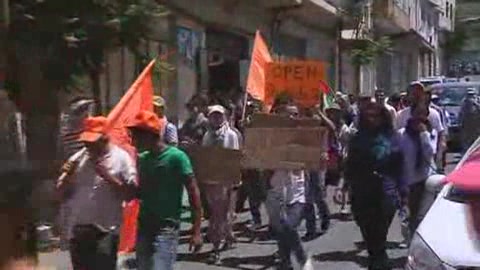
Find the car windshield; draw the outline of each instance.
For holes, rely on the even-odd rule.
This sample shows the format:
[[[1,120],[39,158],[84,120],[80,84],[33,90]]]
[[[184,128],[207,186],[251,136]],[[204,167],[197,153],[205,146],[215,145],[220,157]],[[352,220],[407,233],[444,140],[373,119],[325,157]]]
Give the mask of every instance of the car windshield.
[[[423,87],[428,87],[435,84],[440,83],[441,83],[441,81],[437,81],[433,80],[431,81],[421,81],[421,83],[425,86]]]
[[[452,187],[448,193],[446,197],[448,200],[461,203],[464,203],[468,201],[474,200],[475,198],[479,198],[480,194],[480,192],[476,191],[475,192],[471,191],[467,191],[467,190],[456,187]]]
[[[468,89],[472,88],[468,86],[445,86],[435,89],[434,91],[439,97],[439,104],[445,106],[461,106],[462,103],[467,93]]]

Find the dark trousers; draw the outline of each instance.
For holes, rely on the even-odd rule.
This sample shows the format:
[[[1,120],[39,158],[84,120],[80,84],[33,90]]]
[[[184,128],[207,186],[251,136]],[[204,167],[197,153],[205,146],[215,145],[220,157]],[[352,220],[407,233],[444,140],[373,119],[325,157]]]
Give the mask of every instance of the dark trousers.
[[[417,228],[421,221],[420,213],[421,205],[424,193],[425,193],[425,181],[423,181],[409,186],[410,191],[408,201],[410,213],[409,226],[410,232],[413,233],[415,232]]]
[[[366,244],[369,257],[369,270],[385,270],[390,269],[388,266],[388,257],[386,253],[386,246],[388,231],[396,211],[394,204],[386,200],[380,199],[376,201],[368,200],[369,201],[357,200],[353,196],[352,201],[352,209],[356,223],[359,227],[363,238]]]
[[[204,187],[200,185],[200,195],[201,203],[203,211],[203,217],[207,220],[209,219],[210,213],[208,203],[206,196],[205,188]]]
[[[262,222],[261,218],[260,209],[261,204],[265,201],[266,195],[266,180],[259,178],[253,178],[255,179],[250,179],[245,182],[248,199],[251,213],[254,224],[261,224]]]
[[[93,225],[76,225],[73,230],[73,238],[70,242],[70,251],[73,267],[74,270],[115,270],[117,262],[117,254],[119,239],[118,232],[103,232]]]
[[[304,204],[300,203],[296,203],[292,205],[288,206],[287,205],[285,218],[281,221],[281,225],[279,229],[276,233],[278,239],[279,255],[283,262],[290,263],[290,256],[292,252],[295,255],[298,262],[303,265],[306,261],[306,254],[304,250],[298,233],[297,228],[300,224],[303,218],[304,214]]]
[[[321,183],[319,174],[316,172],[311,172],[307,182],[307,186],[308,194],[307,193],[308,202],[305,206],[305,213],[306,225],[307,233],[311,234],[315,234],[317,229],[316,223],[315,204],[317,205],[318,211],[323,222],[329,221],[330,217],[330,211],[326,202],[324,198],[325,191],[322,189],[326,188]]]
[[[243,208],[244,203],[247,198],[248,200],[252,219],[255,224],[262,224],[260,209],[261,204],[265,201],[266,195],[266,180],[262,179],[259,171],[255,170],[247,170],[242,173],[243,183],[242,188],[238,198],[237,196],[237,210]]]

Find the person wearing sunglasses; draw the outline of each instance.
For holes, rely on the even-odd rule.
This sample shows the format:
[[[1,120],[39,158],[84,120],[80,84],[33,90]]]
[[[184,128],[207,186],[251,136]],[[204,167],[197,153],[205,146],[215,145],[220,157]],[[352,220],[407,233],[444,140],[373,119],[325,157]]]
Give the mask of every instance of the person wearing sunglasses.
[[[404,205],[406,201],[406,184],[402,182],[400,165],[402,161],[401,153],[398,142],[398,136],[394,129],[391,116],[387,109],[381,104],[370,102],[365,105],[360,112],[358,131],[352,138],[349,144],[346,163],[345,178],[350,187],[351,195],[351,206],[354,219],[359,227],[363,238],[366,244],[369,257],[368,270],[380,270],[391,269],[386,251],[386,243],[388,231],[396,210],[396,202],[400,201]]]

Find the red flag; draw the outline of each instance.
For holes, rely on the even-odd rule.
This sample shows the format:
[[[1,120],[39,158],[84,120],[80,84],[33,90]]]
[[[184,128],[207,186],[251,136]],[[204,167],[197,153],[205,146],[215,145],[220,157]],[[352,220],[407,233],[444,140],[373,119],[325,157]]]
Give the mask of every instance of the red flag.
[[[141,110],[148,110],[153,111],[153,94],[152,71],[155,61],[153,59],[140,75],[108,116],[109,124],[107,132],[112,142],[127,151],[132,158],[136,161],[137,154],[135,148],[131,143],[131,139],[125,127],[128,125]],[[132,252],[135,247],[136,240],[137,218],[139,210],[139,203],[137,199],[128,203],[124,209],[123,218],[123,222],[120,234],[119,252]]]
[[[257,30],[254,42],[254,44],[247,82],[247,92],[254,98],[265,102],[266,95],[265,90],[265,70],[267,62],[272,62],[272,58],[269,51],[266,43],[262,37],[260,31]]]

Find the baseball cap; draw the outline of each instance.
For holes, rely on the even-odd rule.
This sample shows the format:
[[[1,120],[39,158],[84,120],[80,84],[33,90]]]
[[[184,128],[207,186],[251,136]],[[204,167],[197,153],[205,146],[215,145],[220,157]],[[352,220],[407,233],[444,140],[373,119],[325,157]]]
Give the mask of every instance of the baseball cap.
[[[425,87],[423,83],[419,81],[415,81],[411,83],[410,84],[408,88],[408,90],[409,92],[413,90],[418,87],[422,89],[425,92],[430,90],[430,88],[426,87]]]
[[[156,107],[165,107],[166,103],[163,97],[159,96],[154,96],[153,99],[153,105]]]
[[[208,107],[208,115],[212,115],[211,114],[216,112],[218,113],[225,114],[226,112],[225,108],[223,106],[219,105],[213,105]]]
[[[141,110],[135,117],[134,121],[129,125],[126,127],[133,129],[138,129],[151,132],[154,133],[159,134],[161,129],[161,122],[157,115],[153,112],[144,110]]]
[[[107,118],[102,116],[98,116],[96,117],[87,117],[83,122],[84,127],[84,131],[80,134],[79,139],[79,141],[86,142],[94,142],[101,138],[102,136],[106,134],[105,131],[107,124]]]
[[[341,108],[338,103],[332,103],[329,107],[325,108],[326,112],[328,110],[334,110],[341,111]]]

